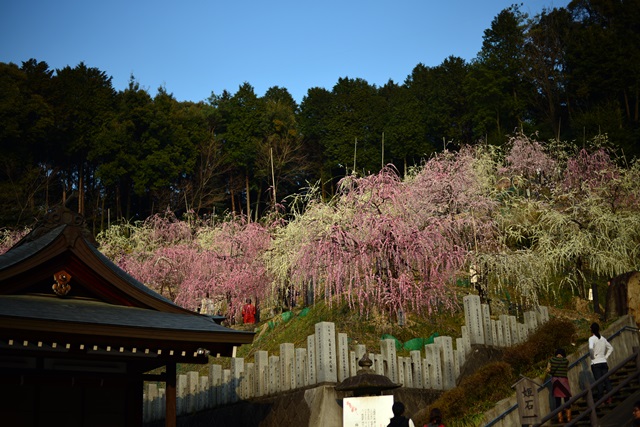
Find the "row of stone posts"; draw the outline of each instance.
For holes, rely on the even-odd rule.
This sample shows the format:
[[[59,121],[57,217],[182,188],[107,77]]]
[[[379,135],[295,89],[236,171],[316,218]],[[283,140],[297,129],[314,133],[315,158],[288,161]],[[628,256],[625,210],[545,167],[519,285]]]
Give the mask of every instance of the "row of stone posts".
[[[211,364],[207,375],[191,372],[177,376],[177,414],[181,415],[236,402],[240,400],[271,395],[295,389],[327,383],[338,383],[355,374],[359,368],[358,362],[366,350],[364,345],[349,346],[347,333],[336,333],[335,324],[330,322],[320,322],[315,325],[315,333],[308,336],[306,348],[296,348],[290,343],[281,343],[279,355],[269,355],[267,351],[256,351],[253,362],[247,362],[242,358],[232,358],[230,369],[223,369],[221,365]],[[546,306],[524,313],[524,323],[518,323],[515,316],[502,315],[496,320],[490,318],[489,305],[480,303],[478,295],[464,296],[465,321],[460,338],[456,338],[454,347],[452,338],[448,336],[435,337],[433,343],[424,345],[424,353],[420,350],[409,351],[409,357],[397,356],[396,339],[381,339],[380,353],[368,353],[373,364],[372,369],[375,373],[387,376],[393,382],[411,388],[446,390],[453,389],[473,344],[504,347],[524,341],[531,332],[549,319]],[[145,390],[144,405],[145,422],[160,419],[164,416],[164,391],[154,383],[148,383]]]

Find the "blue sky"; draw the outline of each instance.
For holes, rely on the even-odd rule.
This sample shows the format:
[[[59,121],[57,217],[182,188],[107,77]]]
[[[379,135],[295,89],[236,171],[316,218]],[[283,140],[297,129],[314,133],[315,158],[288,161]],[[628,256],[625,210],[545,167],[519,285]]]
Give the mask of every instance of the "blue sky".
[[[259,97],[271,86],[285,87],[299,103],[311,87],[323,87],[330,90],[341,77],[362,78],[371,84],[383,85],[390,79],[401,84],[418,63],[436,67],[451,54],[471,61],[481,48],[483,32],[500,11],[517,2],[513,0],[323,0],[319,1],[191,0],[174,1],[122,0],[103,1],[87,0],[5,0],[0,3],[0,62],[20,64],[31,58],[46,62],[51,69],[74,67],[82,61],[88,66],[97,68],[109,75],[116,90],[126,89],[131,76],[153,96],[162,85],[180,101],[201,101],[224,90],[234,93],[244,81],[252,85]],[[544,8],[565,7],[569,0],[522,0],[521,11],[534,16]]]

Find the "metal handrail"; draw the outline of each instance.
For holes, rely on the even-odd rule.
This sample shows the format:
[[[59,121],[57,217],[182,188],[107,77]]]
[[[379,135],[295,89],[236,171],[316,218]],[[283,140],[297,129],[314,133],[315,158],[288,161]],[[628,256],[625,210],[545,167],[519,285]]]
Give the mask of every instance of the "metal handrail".
[[[516,403],[509,408],[488,423],[483,426],[486,427],[490,427],[498,423],[516,409],[518,408],[518,403]],[[607,340],[612,341],[617,337],[624,331],[630,331],[637,332],[640,330],[638,328],[625,325],[614,333]],[[572,369],[581,362],[589,356],[588,351],[575,361],[569,365],[568,370]],[[551,381],[551,377],[538,388],[538,393],[546,388],[547,388]]]
[[[633,353],[613,368],[609,370],[606,374],[593,383],[588,385],[586,389],[574,396],[541,419],[537,426],[542,425],[553,418],[559,413],[568,408],[576,401],[586,396],[589,403],[586,410],[572,417],[572,421],[564,425],[570,427],[590,413],[592,417],[592,423],[598,419],[593,419],[596,416],[595,409],[633,380],[640,375],[640,366],[637,366],[636,372],[625,379],[609,392],[603,396],[597,401],[593,403],[593,389],[605,381],[611,376],[631,362],[640,358],[640,348],[636,347]]]

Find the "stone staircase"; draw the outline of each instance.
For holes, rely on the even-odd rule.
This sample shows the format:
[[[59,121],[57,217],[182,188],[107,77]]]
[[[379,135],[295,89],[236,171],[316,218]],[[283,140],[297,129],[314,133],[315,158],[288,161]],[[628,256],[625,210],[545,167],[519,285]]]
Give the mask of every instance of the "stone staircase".
[[[619,421],[629,419],[631,413],[628,407],[633,405],[640,392],[640,380],[638,358],[632,359],[614,371],[610,370],[610,380],[614,391],[622,382],[635,374],[635,378],[615,392],[611,398],[611,403],[601,403],[596,409],[599,426],[614,426],[618,427],[623,426],[626,421]],[[547,426],[592,426],[590,414],[588,414],[579,420],[576,420],[579,415],[588,411],[589,405],[587,401],[588,395],[580,398],[572,404],[572,423],[567,423],[565,418],[564,423],[559,423],[557,416],[543,425]]]
[[[571,399],[572,411],[572,423],[558,424],[557,415],[550,392],[550,382],[540,378],[537,399],[541,412],[538,426],[579,425],[592,425],[596,427],[625,427],[631,419],[633,403],[640,400],[640,331],[634,318],[630,316],[623,316],[611,325],[605,335],[615,348],[614,352],[609,361],[609,373],[614,392],[611,394],[612,404],[608,406],[601,403],[596,410],[592,422],[592,412],[588,410],[590,401],[592,408],[594,403],[589,397],[589,390],[594,381],[589,364],[587,342],[576,349],[570,357],[569,374],[573,395]],[[519,410],[520,395],[517,393],[509,398],[496,403],[495,407],[485,414],[484,427],[510,427],[522,424],[522,414]]]

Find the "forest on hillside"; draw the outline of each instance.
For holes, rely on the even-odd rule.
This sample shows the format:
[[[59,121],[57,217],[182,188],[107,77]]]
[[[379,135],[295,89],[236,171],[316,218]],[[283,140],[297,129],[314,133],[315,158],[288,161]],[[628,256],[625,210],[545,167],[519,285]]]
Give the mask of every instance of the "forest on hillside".
[[[342,178],[376,176],[392,167],[402,178],[433,156],[442,156],[466,146],[505,146],[513,134],[535,135],[538,141],[573,141],[579,145],[606,134],[618,159],[632,159],[640,153],[640,2],[613,0],[574,0],[565,8],[556,8],[528,17],[516,5],[499,12],[483,35],[482,49],[472,62],[451,56],[435,67],[417,64],[403,83],[390,81],[380,88],[360,78],[340,77],[331,90],[313,86],[298,106],[286,88],[274,86],[258,97],[249,81],[234,92],[212,93],[207,102],[179,102],[161,86],[153,98],[132,76],[127,89],[116,91],[108,74],[85,63],[53,70],[46,63],[33,58],[20,64],[0,63],[0,224],[6,228],[30,224],[51,206],[64,204],[84,214],[96,233],[117,222],[142,220],[165,211],[219,217],[229,214],[244,215],[248,223],[266,219],[275,212],[292,215],[294,197],[317,187],[322,199],[331,201]]]

